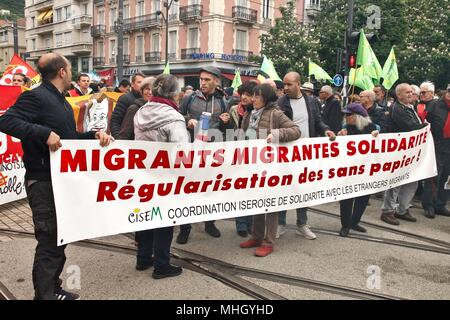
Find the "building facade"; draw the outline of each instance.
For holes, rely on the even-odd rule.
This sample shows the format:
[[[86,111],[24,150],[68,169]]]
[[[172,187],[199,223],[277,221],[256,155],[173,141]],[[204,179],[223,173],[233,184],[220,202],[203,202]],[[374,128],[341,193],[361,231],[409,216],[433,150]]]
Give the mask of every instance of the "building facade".
[[[14,54],[14,40],[13,23],[12,21],[0,20],[0,72],[3,72],[9,64],[10,61]],[[19,50],[18,54],[22,57],[26,50],[25,35],[25,19],[17,19],[18,37],[18,46]]]
[[[173,1],[168,14],[169,28],[165,28],[166,9],[164,0],[124,0],[123,21],[124,39],[123,46],[124,76],[127,77],[138,71],[150,75],[160,74],[164,70],[166,51],[166,34],[168,38],[168,55],[172,74],[177,75],[183,85],[198,86],[198,75],[201,67],[211,65],[220,68],[227,79],[233,80],[235,70],[239,69],[242,77],[256,76],[259,66],[252,61],[252,55],[259,55],[261,49],[259,37],[270,29],[274,23],[274,19],[280,16],[279,8],[287,0],[185,0]],[[93,40],[93,65],[96,70],[117,67],[117,36],[115,28],[119,9],[117,0],[94,0],[94,15],[91,33]],[[297,1],[297,17],[302,21],[304,10],[303,1]]]
[[[67,57],[72,62],[72,70],[74,74],[81,72],[88,72],[92,70],[92,38],[90,32],[93,19],[93,0],[25,0],[25,6],[26,28],[25,34],[28,60],[31,64],[35,64],[41,55],[50,52],[57,52]]]
[[[303,13],[303,19],[302,19],[305,24],[309,24],[313,22],[320,10],[320,0],[305,0],[303,4],[304,8]]]

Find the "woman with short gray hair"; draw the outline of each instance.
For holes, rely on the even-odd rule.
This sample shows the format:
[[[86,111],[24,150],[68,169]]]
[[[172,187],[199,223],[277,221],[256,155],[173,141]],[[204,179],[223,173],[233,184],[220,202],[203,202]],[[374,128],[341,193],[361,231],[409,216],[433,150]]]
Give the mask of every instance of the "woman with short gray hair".
[[[178,111],[179,108],[175,100],[179,92],[178,82],[176,77],[172,75],[160,75],[155,80],[152,86],[152,96],[149,102],[140,108],[137,112],[134,118],[135,136],[135,140],[156,141],[163,142],[186,143],[190,143],[190,137],[186,128],[185,119]],[[152,276],[155,279],[177,276],[182,273],[182,268],[170,264],[170,248],[173,236],[173,227],[153,229],[139,232],[137,267],[142,263],[145,267],[149,267],[153,263],[154,269]],[[151,257],[153,252],[153,259],[149,260],[146,258]],[[140,252],[144,254],[141,257]],[[143,257],[143,261],[139,260]]]

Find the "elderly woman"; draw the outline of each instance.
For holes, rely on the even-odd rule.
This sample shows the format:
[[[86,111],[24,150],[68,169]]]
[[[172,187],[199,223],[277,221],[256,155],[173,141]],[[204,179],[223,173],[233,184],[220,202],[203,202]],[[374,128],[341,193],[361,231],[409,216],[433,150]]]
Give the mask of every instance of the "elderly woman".
[[[347,135],[372,134],[375,138],[379,133],[375,124],[371,120],[366,109],[360,103],[351,103],[342,111],[345,115],[345,128],[340,131],[338,135]],[[368,204],[370,195],[369,195],[348,199],[340,201],[340,207],[341,223],[342,227],[339,234],[343,237],[348,236],[350,229],[364,233],[368,231],[358,224]]]
[[[190,137],[186,129],[185,118],[178,112],[178,106],[175,101],[179,93],[177,77],[170,75],[160,75],[155,80],[152,86],[152,96],[149,102],[140,108],[136,113],[134,118],[135,136],[135,140],[181,143],[190,143]],[[173,236],[173,227],[167,227],[143,231],[139,237],[138,244],[140,251],[146,253],[145,257],[150,257],[154,253],[153,261],[144,261],[148,266],[152,262],[154,266],[153,278],[158,279],[176,276],[182,273],[182,268],[170,264],[170,248]],[[138,264],[140,258],[138,252]]]
[[[152,86],[155,79],[154,77],[148,77],[143,80],[141,84],[140,91],[142,97],[135,100],[134,104],[130,106],[127,110],[126,114],[122,123],[121,126],[118,138],[120,140],[134,140],[134,117],[137,111],[144,105],[149,102],[152,96]]]
[[[241,128],[249,139],[260,139],[264,133],[268,134],[266,139],[268,143],[275,142],[287,142],[300,139],[301,133],[297,125],[292,121],[281,111],[277,107],[276,103],[278,98],[275,89],[269,84],[263,84],[254,88],[253,93],[253,109],[250,113],[246,113],[243,118]],[[278,213],[270,213],[253,216],[253,222],[252,235],[250,239],[240,244],[240,248],[250,248],[257,247],[255,255],[259,257],[264,257],[273,252],[274,242],[276,235],[278,223]]]

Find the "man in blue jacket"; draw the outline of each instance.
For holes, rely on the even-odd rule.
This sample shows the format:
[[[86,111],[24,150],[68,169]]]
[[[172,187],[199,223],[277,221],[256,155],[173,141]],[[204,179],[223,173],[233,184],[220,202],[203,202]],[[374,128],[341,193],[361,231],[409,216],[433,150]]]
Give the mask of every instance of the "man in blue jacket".
[[[36,248],[32,274],[36,300],[71,300],[78,299],[79,295],[64,291],[61,287],[62,282],[59,277],[63,269],[66,258],[64,251],[66,246],[57,246],[57,229],[56,212],[51,180],[50,163],[50,152],[55,152],[62,146],[61,139],[100,139],[100,146],[108,146],[111,140],[110,136],[102,132],[89,132],[81,134],[76,131],[76,126],[72,107],[65,99],[64,94],[70,86],[71,78],[71,63],[64,57],[55,53],[50,53],[42,56],[37,63],[42,79],[42,84],[34,90],[24,92],[17,101],[0,119],[0,131],[17,138],[21,140],[24,154],[23,158],[26,170],[25,179],[25,186],[30,207],[32,211],[35,230],[35,236],[38,243]]]

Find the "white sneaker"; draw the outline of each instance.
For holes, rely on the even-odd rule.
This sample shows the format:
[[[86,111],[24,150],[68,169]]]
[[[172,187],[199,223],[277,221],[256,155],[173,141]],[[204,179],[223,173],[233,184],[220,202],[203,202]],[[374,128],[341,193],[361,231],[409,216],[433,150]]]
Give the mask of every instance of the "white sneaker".
[[[286,226],[282,225],[278,225],[277,229],[276,238],[277,239],[279,238],[286,233],[287,229],[286,231]]]
[[[298,229],[296,230],[296,234],[302,236],[307,239],[309,240],[313,240],[316,239],[316,235],[311,231],[309,226],[307,225],[303,225],[305,226],[298,226]]]

